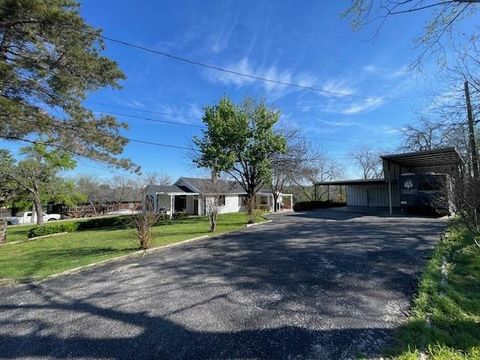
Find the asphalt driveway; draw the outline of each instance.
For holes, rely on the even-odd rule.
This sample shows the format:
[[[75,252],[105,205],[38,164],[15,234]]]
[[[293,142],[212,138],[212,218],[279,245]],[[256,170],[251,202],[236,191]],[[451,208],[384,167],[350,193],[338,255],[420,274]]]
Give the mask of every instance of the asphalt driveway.
[[[225,358],[302,359],[349,358],[361,355],[375,358],[391,340],[393,331],[405,318],[421,270],[444,226],[442,220],[375,216],[364,216],[345,210],[325,210],[311,213],[273,216],[274,221],[237,233],[191,243],[43,282],[39,284],[0,288],[0,358],[137,358],[178,359]]]

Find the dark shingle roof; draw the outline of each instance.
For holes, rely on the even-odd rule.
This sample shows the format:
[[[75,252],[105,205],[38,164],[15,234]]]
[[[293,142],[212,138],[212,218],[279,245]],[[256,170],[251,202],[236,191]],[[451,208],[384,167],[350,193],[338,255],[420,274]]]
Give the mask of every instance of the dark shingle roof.
[[[218,180],[214,187],[210,179],[194,178],[181,177],[177,182],[178,183],[182,181],[187,184],[192,186],[192,191],[206,194],[215,192],[228,194],[232,194],[245,193],[245,190],[235,181],[222,180]]]
[[[183,186],[171,185],[149,185],[149,190],[150,188],[152,192],[163,193],[193,193],[196,192]]]
[[[218,180],[214,187],[210,179],[197,178],[181,177],[172,185],[150,185],[149,187],[152,192],[161,193],[192,193],[209,194],[213,193],[230,194],[246,194],[245,190],[236,181],[224,180]],[[269,193],[269,189],[261,189],[258,193]]]

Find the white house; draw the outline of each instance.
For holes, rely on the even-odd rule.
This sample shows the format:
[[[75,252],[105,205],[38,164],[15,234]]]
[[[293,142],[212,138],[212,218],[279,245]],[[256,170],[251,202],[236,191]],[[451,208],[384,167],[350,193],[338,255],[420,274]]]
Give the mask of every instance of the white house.
[[[247,199],[245,191],[236,181],[218,180],[213,191],[211,180],[207,179],[181,177],[172,185],[151,185],[147,187],[144,200],[152,204],[156,212],[164,212],[168,214],[172,214],[178,212],[185,212],[192,215],[204,215],[207,213],[208,203],[213,200],[215,196],[219,196],[219,213],[226,213],[246,211],[246,201]],[[274,202],[272,192],[266,189],[261,189],[257,194],[255,199],[257,207],[270,211],[274,211]],[[293,198],[291,194],[279,194],[278,201],[278,209],[292,209],[293,203]]]

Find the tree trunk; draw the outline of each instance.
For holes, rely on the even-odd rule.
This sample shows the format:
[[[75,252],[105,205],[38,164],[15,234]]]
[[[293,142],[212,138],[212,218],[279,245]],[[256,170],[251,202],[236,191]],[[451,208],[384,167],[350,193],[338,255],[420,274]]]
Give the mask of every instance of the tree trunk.
[[[95,205],[93,202],[93,201],[90,200],[89,202],[92,207],[94,214],[94,216],[97,216],[97,213]]]
[[[278,192],[274,192],[272,193],[273,197],[274,207],[274,212],[278,212],[279,211],[278,204],[278,200],[279,196]]]
[[[248,223],[250,224],[255,222],[254,216],[255,210],[255,195],[253,194],[248,194],[248,205],[247,209],[248,219]]]
[[[210,224],[210,230],[211,232],[215,232],[217,227],[217,213],[212,211],[209,216]]]
[[[44,223],[43,214],[40,196],[36,191],[33,195],[34,199],[34,204],[35,212],[37,220],[37,225],[40,225]]]

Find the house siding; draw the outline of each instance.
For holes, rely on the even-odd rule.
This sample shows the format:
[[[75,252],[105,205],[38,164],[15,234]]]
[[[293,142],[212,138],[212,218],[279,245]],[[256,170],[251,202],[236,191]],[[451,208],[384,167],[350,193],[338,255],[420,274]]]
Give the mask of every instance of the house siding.
[[[170,195],[158,195],[158,200],[156,205],[157,205],[155,210],[157,211],[162,208],[166,210],[166,211],[170,211],[171,201],[171,199]]]
[[[194,214],[196,212],[194,208],[194,198],[195,200],[196,196],[186,196],[186,207],[185,211],[190,214]]]
[[[239,201],[239,196],[237,195],[225,195],[225,205],[219,207],[219,213],[229,213],[243,211],[245,210],[244,207],[240,206]],[[206,201],[213,201],[214,197],[212,196],[206,196]]]

